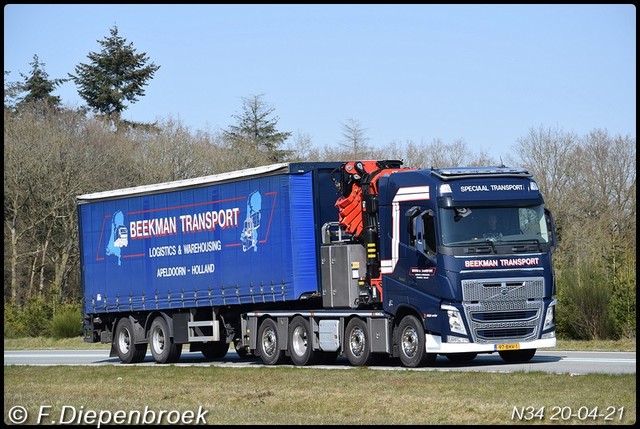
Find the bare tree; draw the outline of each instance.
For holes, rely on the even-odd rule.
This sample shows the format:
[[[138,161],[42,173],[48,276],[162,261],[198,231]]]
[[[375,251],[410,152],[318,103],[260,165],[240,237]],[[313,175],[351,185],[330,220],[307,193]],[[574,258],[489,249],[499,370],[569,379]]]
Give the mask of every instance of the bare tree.
[[[406,158],[406,166],[418,168],[432,168],[457,167],[471,165],[473,157],[464,140],[457,140],[450,144],[446,144],[440,139],[434,139],[430,144],[417,144],[412,141],[408,142],[405,149]]]
[[[529,135],[521,140],[517,151],[524,165],[531,170],[544,194],[546,204],[554,214],[559,235],[559,247],[555,257],[560,305],[558,310],[559,322],[563,330],[582,338],[604,338],[612,336],[615,328],[635,336],[635,306],[629,304],[635,301],[635,281],[628,273],[635,265],[636,204],[635,189],[635,139],[609,136],[605,130],[595,130],[581,138],[558,129],[530,130]]]
[[[286,146],[286,151],[291,154],[289,160],[295,162],[318,161],[320,160],[320,154],[317,148],[313,148],[312,138],[308,133],[302,132],[297,132],[294,136],[293,141]]]
[[[91,128],[95,122],[76,112],[51,110],[45,116],[24,112],[18,117],[7,117],[5,110],[5,162],[4,167],[5,237],[9,237],[5,258],[10,268],[10,279],[5,284],[5,297],[14,303],[35,294],[50,293],[65,294],[66,281],[72,270],[77,267],[78,258],[75,196],[88,190],[103,179],[106,183],[123,162],[111,162],[105,159],[103,152],[108,145],[107,130],[102,126]],[[92,145],[93,134],[95,130],[99,131],[98,144]],[[25,267],[30,267],[28,273],[24,272]]]
[[[515,152],[519,158],[518,162],[533,174],[544,195],[547,206],[554,211],[558,223],[562,225],[566,219],[570,218],[573,205],[567,204],[575,193],[577,160],[575,154],[579,138],[575,134],[565,132],[557,128],[546,128],[540,127],[536,129],[530,128],[527,136],[519,139]]]
[[[582,197],[584,205],[582,210],[591,214],[605,216],[611,228],[615,228],[620,233],[635,234],[635,221],[636,207],[635,200],[636,154],[635,141],[630,138],[614,137],[610,136],[606,130],[594,130],[587,135],[583,144],[578,151],[579,168],[580,178],[578,182],[583,193]]]
[[[23,90],[23,85],[19,82],[11,81],[7,80],[11,72],[4,70],[4,106],[5,110],[15,110],[16,107],[19,100],[18,99],[20,94]]]
[[[368,145],[369,139],[366,135],[366,128],[363,128],[358,120],[350,118],[345,122],[341,122],[341,125],[343,140],[340,144],[341,147],[345,148],[347,152],[350,152],[350,158],[354,160],[361,158],[371,158],[371,147]]]

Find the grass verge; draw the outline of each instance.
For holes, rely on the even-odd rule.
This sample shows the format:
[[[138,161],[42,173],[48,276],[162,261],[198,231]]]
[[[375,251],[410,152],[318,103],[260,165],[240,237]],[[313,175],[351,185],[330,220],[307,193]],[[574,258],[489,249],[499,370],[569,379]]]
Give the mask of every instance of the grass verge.
[[[636,375],[576,375],[539,373],[498,373],[419,371],[384,371],[366,368],[348,370],[280,367],[232,368],[169,365],[165,366],[36,367],[4,366],[4,422],[10,422],[13,407],[24,407],[28,415],[26,424],[51,423],[95,424],[112,423],[117,416],[124,419],[121,423],[142,423],[145,415],[148,423],[269,424],[341,424],[507,424],[522,423],[555,424],[633,424],[636,420]],[[45,413],[40,422],[36,419]],[[195,421],[199,413],[201,420]]]

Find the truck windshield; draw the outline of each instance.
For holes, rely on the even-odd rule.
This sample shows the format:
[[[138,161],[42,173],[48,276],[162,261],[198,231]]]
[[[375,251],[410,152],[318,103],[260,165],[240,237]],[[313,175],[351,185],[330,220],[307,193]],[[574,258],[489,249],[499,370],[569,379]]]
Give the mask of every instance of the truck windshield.
[[[440,228],[442,244],[447,245],[478,243],[483,243],[489,240],[494,242],[509,241],[530,241],[534,240],[539,243],[549,243],[549,234],[543,205],[527,207],[484,207],[462,208],[440,208]]]

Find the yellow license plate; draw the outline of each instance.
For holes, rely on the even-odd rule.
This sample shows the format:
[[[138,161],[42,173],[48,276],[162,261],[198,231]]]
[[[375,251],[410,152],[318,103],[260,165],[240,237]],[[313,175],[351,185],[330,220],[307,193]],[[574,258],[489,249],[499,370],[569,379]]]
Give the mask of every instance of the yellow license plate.
[[[498,344],[497,347],[497,351],[515,350],[519,350],[521,348],[520,347],[519,343],[515,343],[513,344]]]

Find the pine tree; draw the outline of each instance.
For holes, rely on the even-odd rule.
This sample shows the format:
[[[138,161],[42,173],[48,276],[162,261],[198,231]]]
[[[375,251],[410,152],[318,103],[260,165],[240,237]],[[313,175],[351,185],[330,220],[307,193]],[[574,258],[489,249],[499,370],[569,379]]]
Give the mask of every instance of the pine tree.
[[[25,96],[19,98],[16,106],[18,110],[26,108],[27,106],[38,109],[59,108],[61,104],[61,100],[59,96],[55,96],[51,94],[56,88],[63,83],[68,81],[68,79],[54,79],[50,80],[46,71],[44,70],[45,64],[40,61],[37,55],[34,55],[32,63],[29,63],[32,68],[29,75],[21,74],[23,82],[19,84],[19,92],[26,92]]]
[[[255,96],[243,98],[242,114],[231,116],[237,120],[237,124],[230,126],[228,130],[224,130],[224,136],[232,145],[232,146],[241,150],[248,145],[265,152],[270,162],[282,162],[289,155],[289,151],[281,150],[280,147],[292,134],[291,132],[281,132],[277,130],[278,117],[269,117],[276,109],[268,106],[263,100],[263,95],[255,95]]]
[[[152,63],[148,63],[149,57],[144,53],[137,53],[132,43],[126,43],[126,39],[118,35],[118,30],[115,26],[110,29],[110,36],[98,41],[102,48],[100,53],[90,52],[87,57],[92,61],[88,64],[80,63],[75,69],[76,75],[69,75],[78,87],[78,93],[86,102],[88,106],[108,119],[117,127],[121,124],[121,113],[129,107],[126,103],[136,103],[138,98],[145,95],[144,87],[160,67]]]

